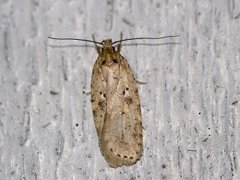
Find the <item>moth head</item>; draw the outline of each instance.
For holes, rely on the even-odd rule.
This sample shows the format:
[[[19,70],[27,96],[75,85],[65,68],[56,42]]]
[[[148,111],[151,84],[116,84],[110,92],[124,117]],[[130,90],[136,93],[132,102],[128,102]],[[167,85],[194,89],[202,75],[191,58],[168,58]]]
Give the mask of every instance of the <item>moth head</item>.
[[[101,65],[105,65],[110,66],[116,63],[118,63],[117,54],[116,50],[115,49],[113,45],[112,47],[112,40],[110,39],[106,39],[101,42],[102,46],[100,49],[99,53],[101,58]]]
[[[105,39],[107,40],[103,40],[101,44],[102,44],[102,49],[104,50],[108,50],[106,49],[111,50],[115,48],[112,46],[112,39]]]

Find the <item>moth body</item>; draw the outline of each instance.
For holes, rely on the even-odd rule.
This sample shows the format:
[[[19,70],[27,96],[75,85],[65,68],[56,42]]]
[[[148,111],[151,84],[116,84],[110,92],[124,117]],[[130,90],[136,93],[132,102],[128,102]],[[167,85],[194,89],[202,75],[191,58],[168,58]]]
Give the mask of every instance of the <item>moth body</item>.
[[[97,46],[98,56],[92,72],[91,89],[91,97],[94,120],[98,136],[100,149],[102,154],[109,165],[110,166],[116,168],[125,165],[131,165],[136,163],[141,158],[143,149],[142,126],[141,110],[139,97],[135,78],[131,69],[125,58],[120,53],[120,48],[117,50],[113,47],[111,39],[107,39],[102,42],[102,47]]]

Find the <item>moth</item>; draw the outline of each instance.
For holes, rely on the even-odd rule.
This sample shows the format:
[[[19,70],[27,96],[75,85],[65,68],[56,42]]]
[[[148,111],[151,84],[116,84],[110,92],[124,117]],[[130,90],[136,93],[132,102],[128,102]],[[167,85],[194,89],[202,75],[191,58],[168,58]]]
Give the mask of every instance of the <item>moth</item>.
[[[58,38],[48,37],[52,39],[65,40],[74,40],[90,42],[94,42],[98,55],[98,57],[95,63],[92,71],[91,88],[91,98],[94,121],[98,137],[99,144],[101,152],[109,166],[115,168],[123,166],[129,166],[134,164],[141,158],[143,151],[143,133],[141,109],[140,100],[136,83],[136,80],[130,67],[127,61],[120,53],[121,47],[121,43],[125,41],[141,39],[161,39],[171,37],[178,37],[176,36],[166,36],[154,38],[144,37],[138,38],[122,39],[122,35],[120,40],[114,42],[110,39],[103,40],[102,42],[96,42],[93,36],[93,40],[69,38]],[[117,47],[113,45],[117,43]]]

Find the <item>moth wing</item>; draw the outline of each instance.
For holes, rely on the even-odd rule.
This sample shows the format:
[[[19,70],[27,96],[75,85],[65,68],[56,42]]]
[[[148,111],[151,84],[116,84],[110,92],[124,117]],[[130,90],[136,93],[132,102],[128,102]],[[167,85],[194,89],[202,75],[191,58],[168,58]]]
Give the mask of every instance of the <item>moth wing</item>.
[[[98,136],[100,139],[104,121],[106,110],[106,83],[103,78],[102,76],[101,69],[98,62],[100,57],[98,57],[98,58],[94,65],[92,73],[91,86],[91,97],[93,113],[95,126],[97,131]]]
[[[136,81],[129,65],[125,59],[119,54],[121,59],[119,67],[120,69],[119,78],[119,82],[116,89],[115,93],[110,100],[107,100],[107,111],[104,124],[103,129],[100,146],[102,152],[106,160],[110,166],[114,167],[118,167],[124,165],[131,165],[141,158],[143,149],[142,148],[142,123],[140,103],[138,92],[136,85]]]

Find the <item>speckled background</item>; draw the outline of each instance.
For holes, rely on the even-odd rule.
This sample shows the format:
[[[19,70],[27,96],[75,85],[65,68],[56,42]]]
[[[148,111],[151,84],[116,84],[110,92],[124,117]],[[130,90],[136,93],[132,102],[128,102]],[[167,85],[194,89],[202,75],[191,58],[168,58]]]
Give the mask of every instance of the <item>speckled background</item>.
[[[154,0],[105,0],[101,1],[87,0],[45,0],[41,1],[33,0],[20,1],[6,0],[1,0],[0,7],[0,180],[16,179],[39,180],[97,179],[101,180],[164,179],[170,180],[187,179],[191,180],[196,179],[210,180],[217,179],[239,179],[240,175],[240,38],[240,0],[213,1],[209,0],[199,1],[195,0],[189,1],[174,0],[170,1]],[[157,41],[137,41],[138,45],[124,45],[121,54],[127,59],[135,74],[137,79],[148,84],[138,85],[141,101],[144,131],[144,151],[143,156],[139,162],[133,166],[114,169],[107,165],[99,150],[97,136],[94,126],[89,93],[92,67],[97,57],[93,44],[81,42],[48,40],[47,36],[85,38],[90,39],[93,33],[99,42],[106,38],[120,39],[120,32],[123,32],[125,38],[147,36],[153,37],[180,34],[179,38]],[[167,43],[176,42],[181,44],[149,45],[141,45],[141,43]]]

